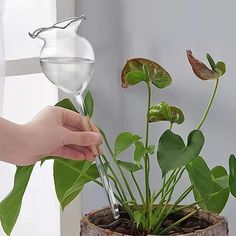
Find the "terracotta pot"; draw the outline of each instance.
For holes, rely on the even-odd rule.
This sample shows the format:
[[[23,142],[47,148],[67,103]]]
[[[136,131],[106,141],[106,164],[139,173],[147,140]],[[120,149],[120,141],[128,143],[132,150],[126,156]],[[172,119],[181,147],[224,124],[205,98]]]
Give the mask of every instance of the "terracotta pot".
[[[194,232],[186,234],[181,234],[183,236],[227,236],[229,235],[228,224],[227,219],[223,217],[212,213],[203,211],[200,211],[194,215],[200,219],[203,219],[212,224],[208,227],[206,229],[198,230]],[[112,215],[109,208],[105,208],[99,210],[93,211],[85,215],[81,221],[81,231],[80,235],[83,236],[128,236],[121,233],[119,233],[113,232],[107,229],[103,229],[98,227],[92,223],[91,222],[94,217],[99,217],[108,215]],[[192,211],[194,209],[188,209],[183,212],[183,214],[186,214]],[[180,236],[180,234],[175,234],[175,235],[179,235]],[[170,235],[173,236],[174,234]]]

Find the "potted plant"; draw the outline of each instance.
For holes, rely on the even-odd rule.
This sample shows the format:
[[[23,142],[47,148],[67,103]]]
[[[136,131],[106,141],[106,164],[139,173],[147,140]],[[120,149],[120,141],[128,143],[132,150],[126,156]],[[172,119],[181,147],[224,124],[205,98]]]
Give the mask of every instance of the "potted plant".
[[[180,108],[170,105],[166,101],[158,104],[151,104],[152,89],[163,89],[170,85],[172,81],[170,74],[156,62],[143,58],[135,58],[127,61],[121,73],[121,81],[123,89],[144,82],[147,89],[146,133],[144,138],[129,132],[123,132],[118,135],[112,149],[103,131],[100,129],[111,158],[103,156],[110,179],[114,185],[115,196],[120,205],[121,218],[117,220],[113,219],[110,209],[106,208],[87,214],[81,221],[81,235],[180,235],[198,235],[224,236],[228,235],[228,224],[226,219],[218,215],[226,205],[230,193],[236,197],[236,158],[232,154],[229,159],[229,174],[223,166],[217,166],[210,170],[204,158],[200,154],[205,141],[201,128],[208,114],[216,94],[220,79],[226,72],[225,64],[220,61],[216,63],[208,53],[207,56],[211,69],[193,56],[189,49],[186,54],[196,76],[202,80],[215,80],[215,87],[205,113],[198,126],[188,135],[187,143],[173,131],[175,124],[182,124],[184,120],[184,115]],[[95,164],[87,161],[73,161],[56,157],[46,157],[42,163],[48,159],[54,159],[54,180],[57,197],[63,209],[76,197],[87,183],[92,181],[102,187]],[[7,235],[10,235],[18,217],[24,193],[34,166],[17,167],[14,186],[11,192],[0,204],[0,218],[3,228]],[[162,186],[158,190],[150,188],[150,155],[155,156],[162,175]],[[149,144],[149,126],[162,121],[169,122],[169,127],[161,136],[156,146]],[[189,176],[190,184],[177,198],[173,198],[174,190],[179,187],[178,183],[185,174]],[[85,99],[87,115],[92,116],[94,104],[90,91],[88,92]],[[134,151],[133,162],[121,160],[120,155],[133,145]],[[56,105],[76,111],[75,106],[66,98]],[[141,189],[136,177],[136,172],[142,172],[144,176],[145,189]],[[184,200],[192,192],[195,200],[190,204],[184,204]],[[129,183],[126,178],[126,174],[130,174],[133,182]],[[133,187],[137,190],[138,196],[133,195]]]

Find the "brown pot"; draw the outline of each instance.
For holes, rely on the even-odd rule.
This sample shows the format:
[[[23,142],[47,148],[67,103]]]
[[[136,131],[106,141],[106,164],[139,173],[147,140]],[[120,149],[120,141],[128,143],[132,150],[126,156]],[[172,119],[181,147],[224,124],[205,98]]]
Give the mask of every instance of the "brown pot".
[[[227,219],[223,217],[212,213],[203,211],[199,211],[199,212],[195,214],[195,217],[205,220],[211,224],[212,225],[204,229],[195,231],[195,232],[185,234],[181,234],[181,235],[186,236],[227,236],[229,235],[228,224]],[[96,217],[110,215],[111,213],[109,208],[106,208],[95,211],[93,211],[85,215],[81,221],[81,231],[80,235],[83,236],[128,236],[120,233],[113,232],[107,229],[103,229],[98,227],[92,223],[91,222],[94,217]],[[188,209],[183,212],[183,213],[187,214],[188,213],[193,210],[192,209]]]

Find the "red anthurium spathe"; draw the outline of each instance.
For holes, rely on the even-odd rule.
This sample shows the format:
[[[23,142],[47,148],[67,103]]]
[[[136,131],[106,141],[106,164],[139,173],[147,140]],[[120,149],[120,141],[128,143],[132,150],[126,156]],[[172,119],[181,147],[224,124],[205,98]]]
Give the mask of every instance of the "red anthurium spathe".
[[[194,73],[199,79],[204,80],[212,80],[219,79],[220,76],[224,74],[224,72],[219,68],[217,68],[217,64],[219,65],[218,63],[224,63],[222,62],[218,62],[215,66],[215,68],[214,69],[210,69],[202,62],[194,57],[191,50],[187,50],[187,55],[190,65],[191,63],[192,69]]]
[[[166,87],[170,85],[172,81],[170,74],[162,67],[158,64],[155,62],[145,58],[133,58],[129,60],[128,60],[122,70],[121,77],[121,82],[122,88],[126,88],[129,86],[137,84],[142,81],[146,82],[150,82],[158,88],[161,89]]]

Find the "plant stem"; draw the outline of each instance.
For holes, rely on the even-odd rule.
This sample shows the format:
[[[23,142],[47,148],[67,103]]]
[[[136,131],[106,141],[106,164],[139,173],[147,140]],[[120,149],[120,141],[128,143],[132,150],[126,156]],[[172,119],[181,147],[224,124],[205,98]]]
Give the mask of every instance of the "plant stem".
[[[150,184],[149,180],[150,174],[150,163],[149,156],[146,152],[144,159],[145,167],[145,178],[146,196],[146,207],[147,219],[147,223],[149,226],[150,218],[149,220],[150,202]],[[151,102],[151,89],[150,84],[151,83],[147,82],[148,100],[147,112],[146,117],[146,139],[145,146],[147,150],[149,143],[149,113]]]
[[[172,214],[185,209],[188,208],[192,207],[196,205],[198,205],[198,204],[208,200],[213,197],[229,189],[227,188],[221,190],[217,192],[216,192],[210,196],[207,200],[206,199],[202,199],[191,204],[180,207],[175,209],[176,210],[171,211],[171,215]]]
[[[202,126],[208,114],[211,107],[216,94],[217,89],[219,84],[219,79],[216,79],[215,87],[214,88],[213,93],[210,100],[204,115],[203,116],[201,121],[200,124],[199,124],[197,129],[199,130]]]
[[[144,208],[145,206],[145,201],[141,190],[134,175],[131,171],[131,175],[133,179],[133,180],[135,183],[137,189],[139,193],[143,206]]]
[[[119,195],[123,202],[124,201],[126,200],[124,199],[122,193],[120,191],[116,181],[114,177],[110,175],[107,176],[112,180],[117,191]]]
[[[183,200],[187,197],[190,192],[191,194],[191,192],[193,189],[194,188],[193,185],[189,187],[176,201],[173,205],[172,209],[173,209]]]
[[[176,222],[160,232],[160,235],[164,234],[170,230],[174,227],[176,226],[190,217],[199,211],[199,209],[197,209],[195,210],[182,218]]]
[[[72,166],[68,164],[62,160],[61,160],[58,158],[55,160],[70,168],[79,174],[80,174],[83,172],[79,170],[79,169]],[[83,178],[84,177],[94,182],[103,188],[103,184],[101,182],[90,176],[85,173],[83,173]],[[115,198],[122,204],[123,201],[122,200],[118,195],[114,193]]]
[[[106,156],[104,155],[102,155],[105,160],[108,164],[108,168],[109,168],[114,178],[117,185],[118,185],[121,192],[125,201],[127,201],[127,198],[122,186],[115,172],[111,166],[110,165],[108,161],[107,160]],[[111,150],[112,156],[113,154]],[[109,144],[108,145],[109,147]]]
[[[156,200],[163,191],[167,185],[170,186],[170,185],[174,179],[174,178],[176,171],[177,170],[174,170],[169,177],[165,184],[166,185],[163,185],[161,189],[159,191],[154,197],[154,202]]]
[[[117,166],[120,172],[124,182],[129,193],[131,199],[134,200],[135,200],[135,198],[130,187],[128,182],[125,176],[123,171],[117,162],[116,161],[117,165]]]

